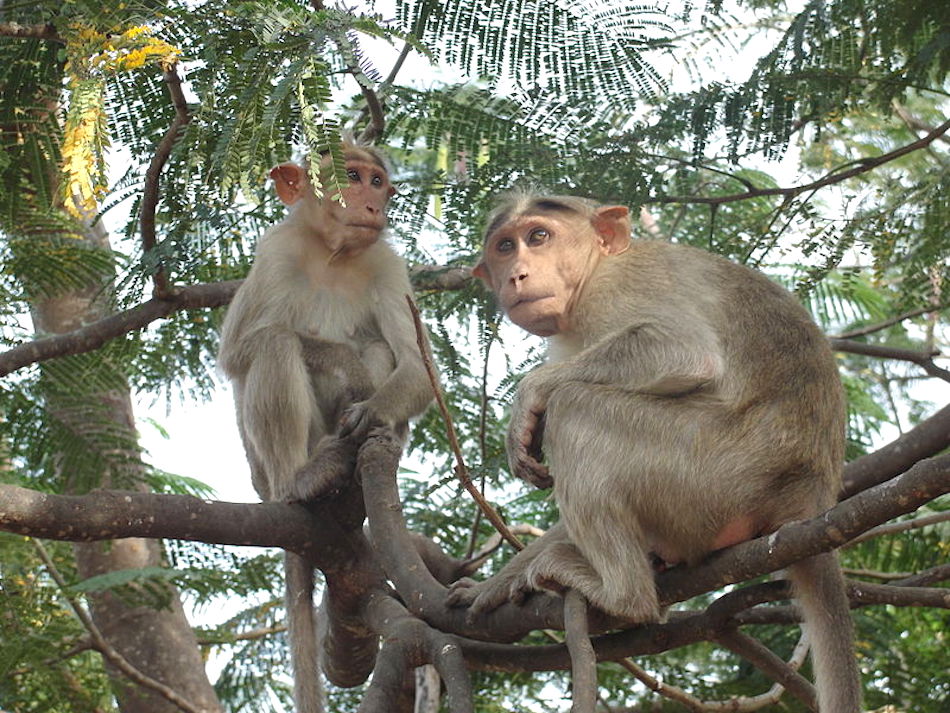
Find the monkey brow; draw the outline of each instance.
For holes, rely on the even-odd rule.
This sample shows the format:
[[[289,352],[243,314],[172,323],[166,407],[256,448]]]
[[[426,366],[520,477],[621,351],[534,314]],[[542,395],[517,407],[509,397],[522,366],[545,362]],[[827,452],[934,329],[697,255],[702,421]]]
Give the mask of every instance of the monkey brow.
[[[520,206],[504,211],[491,221],[484,234],[486,239],[504,224],[516,217],[528,215],[536,215],[548,213],[570,213],[575,214],[580,212],[577,207],[568,202],[552,198],[540,198],[529,201],[526,205]]]

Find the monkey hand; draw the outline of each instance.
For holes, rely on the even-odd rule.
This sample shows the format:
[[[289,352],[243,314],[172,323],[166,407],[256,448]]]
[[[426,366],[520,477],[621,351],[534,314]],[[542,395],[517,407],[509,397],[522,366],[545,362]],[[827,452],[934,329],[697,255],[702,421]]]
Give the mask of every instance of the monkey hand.
[[[508,434],[506,444],[510,469],[513,475],[529,482],[539,488],[549,488],[554,484],[546,466],[541,463],[543,457],[542,446],[548,395],[547,390],[542,386],[544,382],[543,375],[545,371],[543,367],[533,371],[522,380],[512,407]]]
[[[552,487],[553,481],[546,466],[540,462],[543,457],[541,443],[543,438],[544,422],[543,415],[528,411],[520,415],[520,428],[516,426],[516,414],[512,414],[506,445],[510,469],[513,475],[529,482],[539,488],[543,489]]]
[[[392,426],[389,420],[383,417],[372,404],[370,399],[352,405],[345,410],[342,415],[338,432],[339,437],[357,442],[362,442],[373,428],[380,426]]]

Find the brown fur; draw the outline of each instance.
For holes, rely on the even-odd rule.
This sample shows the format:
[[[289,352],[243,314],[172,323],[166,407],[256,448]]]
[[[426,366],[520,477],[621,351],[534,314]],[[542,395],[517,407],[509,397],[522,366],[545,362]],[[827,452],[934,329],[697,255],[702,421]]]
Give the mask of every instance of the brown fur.
[[[655,621],[660,617],[650,557],[695,564],[713,549],[772,531],[790,520],[812,517],[832,505],[840,485],[844,437],[844,400],[835,364],[825,338],[791,294],[758,273],[701,250],[662,242],[631,241],[627,210],[564,197],[547,198],[521,194],[505,202],[490,220],[483,262],[474,270],[495,292],[512,321],[549,339],[549,361],[522,379],[513,406],[507,447],[513,473],[542,486],[553,485],[562,520],[554,529],[518,555],[496,577],[470,589],[457,588],[450,599],[483,612],[538,587],[576,588],[596,607],[636,622]],[[848,604],[836,558],[829,553],[798,563],[788,570],[812,640],[821,713],[856,713],[861,697]],[[542,422],[546,467],[535,442]]]

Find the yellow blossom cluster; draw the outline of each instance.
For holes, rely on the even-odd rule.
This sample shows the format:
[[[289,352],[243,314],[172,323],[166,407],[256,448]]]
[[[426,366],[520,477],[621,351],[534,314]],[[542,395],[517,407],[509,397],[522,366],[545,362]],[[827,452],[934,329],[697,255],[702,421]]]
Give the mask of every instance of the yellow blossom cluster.
[[[89,27],[74,25],[67,34],[67,56],[66,73],[70,80],[70,99],[67,111],[62,151],[63,165],[62,194],[66,208],[76,216],[87,215],[95,211],[97,202],[105,194],[107,186],[105,152],[110,143],[105,101],[106,95],[105,78],[108,74],[138,69],[151,62],[158,62],[163,70],[168,70],[177,62],[181,53],[179,49],[153,36],[153,29],[143,25],[132,27],[120,32],[104,33]]]

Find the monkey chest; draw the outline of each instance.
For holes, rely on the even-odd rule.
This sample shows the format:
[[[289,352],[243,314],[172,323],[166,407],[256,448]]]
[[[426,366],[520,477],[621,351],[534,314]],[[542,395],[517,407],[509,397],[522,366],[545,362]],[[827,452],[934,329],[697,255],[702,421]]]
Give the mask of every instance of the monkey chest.
[[[309,290],[306,299],[298,300],[292,309],[292,320],[294,329],[309,335],[332,341],[354,344],[358,343],[379,330],[374,316],[372,295],[367,292],[355,292],[322,288]]]

